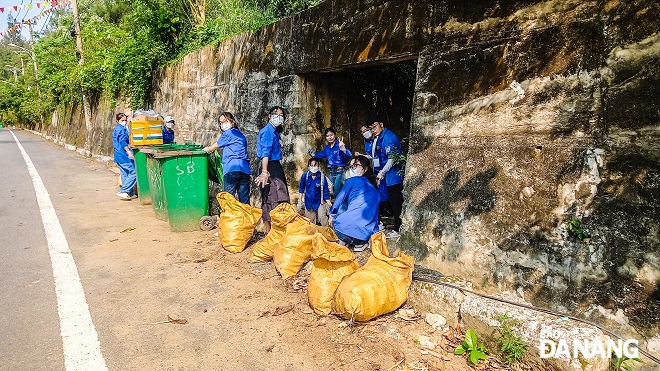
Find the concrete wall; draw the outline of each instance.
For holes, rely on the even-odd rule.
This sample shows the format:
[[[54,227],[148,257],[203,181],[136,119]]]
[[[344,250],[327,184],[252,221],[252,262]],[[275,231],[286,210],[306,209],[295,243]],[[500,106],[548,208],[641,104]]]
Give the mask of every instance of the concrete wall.
[[[215,121],[220,111],[233,111],[250,144],[250,156],[254,159],[256,134],[264,124],[267,107],[283,104],[291,113],[283,137],[285,165],[292,189],[304,168],[306,150],[312,143],[321,148],[320,128],[344,122],[334,116],[343,100],[334,98],[322,74],[418,59],[404,192],[406,199],[401,247],[414,254],[419,264],[470,280],[478,291],[518,290],[528,300],[539,306],[581,313],[626,333],[634,331],[649,337],[660,332],[660,223],[659,106],[657,102],[660,64],[660,4],[650,0],[624,1],[470,1],[337,0],[196,52],[159,72],[155,79],[151,109],[177,118],[177,140],[210,144],[220,133]],[[93,125],[86,129],[76,107],[59,115],[59,135],[96,151],[110,153],[111,112],[106,101],[94,105]],[[567,231],[570,219],[579,219],[593,237],[580,242]],[[360,119],[341,129],[356,135]],[[509,85],[517,80],[525,96]],[[354,150],[360,141],[350,141]]]
[[[632,333],[631,326],[648,337],[658,333],[660,322],[659,208],[660,192],[658,76],[660,38],[658,34],[657,3],[551,1],[528,6],[504,18],[490,18],[474,23],[451,20],[441,25],[447,36],[435,44],[426,46],[420,55],[406,183],[405,233],[401,243],[427,267],[468,278],[480,288],[519,289],[532,303],[558,310],[585,312],[624,333]],[[578,218],[593,237],[580,241],[568,232],[568,222]],[[514,80],[520,83],[524,97],[509,86]]]

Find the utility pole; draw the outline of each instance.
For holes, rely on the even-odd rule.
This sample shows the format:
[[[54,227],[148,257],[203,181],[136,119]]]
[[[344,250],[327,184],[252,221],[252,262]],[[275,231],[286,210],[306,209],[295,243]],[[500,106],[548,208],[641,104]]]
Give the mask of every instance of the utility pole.
[[[73,14],[73,19],[74,27],[76,38],[76,54],[80,65],[84,65],[83,48],[81,33],[80,20],[78,8],[78,4],[77,0],[72,0],[71,2]],[[91,129],[90,108],[86,98],[84,88],[82,91],[83,110],[86,128],[88,133]]]
[[[78,8],[78,4],[77,0],[72,0],[73,19],[74,27],[76,38],[76,45],[78,61],[81,66],[84,62],[83,53],[83,47],[82,43],[80,21]]]

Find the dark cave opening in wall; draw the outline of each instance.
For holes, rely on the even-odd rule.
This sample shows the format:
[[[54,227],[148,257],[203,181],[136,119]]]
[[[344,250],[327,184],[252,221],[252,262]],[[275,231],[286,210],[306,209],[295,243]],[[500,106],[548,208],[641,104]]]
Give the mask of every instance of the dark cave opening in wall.
[[[371,113],[378,113],[383,119],[386,127],[395,133],[402,143],[403,152],[407,154],[409,138],[413,99],[417,70],[417,59],[391,63],[366,66],[354,66],[338,71],[316,73],[306,77],[315,80],[317,105],[316,120],[318,126],[317,145],[326,144],[322,134],[325,128],[332,127],[336,129],[338,136],[342,137],[352,152],[364,153],[364,140],[360,129]]]

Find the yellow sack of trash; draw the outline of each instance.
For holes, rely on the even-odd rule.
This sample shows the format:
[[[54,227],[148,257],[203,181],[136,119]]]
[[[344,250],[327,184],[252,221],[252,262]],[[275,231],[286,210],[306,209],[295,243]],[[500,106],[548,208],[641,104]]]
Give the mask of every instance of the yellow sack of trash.
[[[282,203],[270,211],[271,223],[271,229],[266,237],[254,244],[250,259],[254,262],[266,262],[273,259],[274,249],[286,232],[286,226],[297,214],[295,209],[290,203]]]
[[[218,233],[221,245],[226,250],[237,253],[243,251],[253,234],[256,225],[261,217],[262,210],[258,208],[254,208],[247,204],[243,204],[237,200],[228,192],[220,192],[216,197],[222,210],[219,217],[218,226],[219,230]]]
[[[285,235],[280,240],[274,250],[273,261],[276,268],[283,278],[287,278],[296,275],[305,263],[311,259],[311,255],[312,239],[315,233],[320,233],[326,237],[329,241],[339,241],[332,228],[316,226],[308,219],[297,214],[295,217],[286,227]]]
[[[393,311],[403,304],[408,299],[408,290],[412,281],[412,274],[414,267],[414,257],[401,253],[395,258],[389,257],[385,234],[379,231],[371,237],[372,255],[364,266],[343,280],[336,291],[333,303],[333,311],[346,319],[352,318],[357,321],[367,321],[378,316]]]
[[[311,258],[313,261],[310,277],[308,283],[308,295],[309,303],[317,314],[322,315],[330,315],[332,308],[332,302],[336,291],[343,278],[353,273],[359,268],[359,264],[356,259],[355,255],[348,248],[337,243],[328,241],[322,234],[318,233],[312,237],[312,245]]]

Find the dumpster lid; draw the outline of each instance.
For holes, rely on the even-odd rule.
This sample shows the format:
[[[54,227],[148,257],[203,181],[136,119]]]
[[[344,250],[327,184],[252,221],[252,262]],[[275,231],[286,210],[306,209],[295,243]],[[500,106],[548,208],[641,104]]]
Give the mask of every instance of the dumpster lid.
[[[164,150],[166,151],[156,149],[152,153],[155,158],[163,158],[181,156],[187,156],[198,155],[202,154],[206,155],[207,153],[203,151],[197,150]]]

